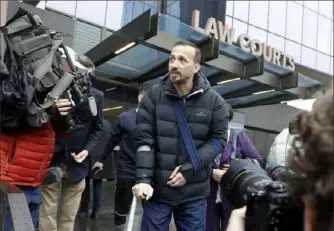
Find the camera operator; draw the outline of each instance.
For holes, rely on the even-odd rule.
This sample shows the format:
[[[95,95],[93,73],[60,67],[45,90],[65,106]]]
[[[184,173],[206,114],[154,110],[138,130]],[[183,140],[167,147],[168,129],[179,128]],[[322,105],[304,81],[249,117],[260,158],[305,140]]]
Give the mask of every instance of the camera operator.
[[[55,131],[51,123],[47,123],[41,128],[31,128],[23,130],[19,132],[7,133],[0,132],[0,148],[1,154],[0,181],[4,182],[8,182],[18,187],[25,194],[33,223],[37,230],[38,214],[41,202],[41,196],[40,187],[46,174],[52,156],[54,151],[54,140],[57,133]],[[66,116],[71,109],[71,105],[70,101],[66,99],[56,101],[55,107],[57,108],[61,116]],[[11,214],[9,206],[6,206],[4,231],[13,231],[13,226]],[[50,114],[48,115],[51,117],[54,115]],[[34,161],[30,162],[32,158]]]
[[[59,166],[63,172],[63,179],[59,182],[41,186],[42,192],[42,203],[39,220],[39,231],[54,231],[58,230],[65,231],[73,231],[75,218],[79,207],[82,193],[85,187],[85,177],[87,176],[89,168],[89,161],[87,157],[97,144],[103,133],[103,93],[96,89],[92,88],[92,96],[96,99],[97,111],[97,116],[91,116],[87,111],[86,105],[82,104],[77,104],[75,109],[72,113],[79,117],[82,122],[82,128],[63,135],[56,137],[56,148],[51,162],[51,166]],[[73,57],[76,66],[81,69],[87,69],[92,82],[94,77],[93,73],[94,69],[93,63],[86,57],[81,55]],[[59,206],[58,202],[60,196],[60,212],[58,222],[57,221],[57,211]],[[64,64],[64,70],[67,71],[67,60],[63,58]],[[71,52],[71,56],[75,55]],[[81,65],[84,62],[85,66]]]
[[[334,205],[334,179],[333,136],[334,128],[333,99],[333,89],[329,89],[324,95],[316,101],[311,112],[305,112],[299,115],[294,124],[295,137],[292,143],[292,147],[289,152],[288,161],[288,185],[290,189],[296,197],[301,198],[303,205],[303,231],[313,231],[317,230],[326,231],[334,230],[334,213],[333,209]],[[229,223],[227,231],[245,231],[246,207],[233,211]],[[261,224],[256,225],[261,226]]]

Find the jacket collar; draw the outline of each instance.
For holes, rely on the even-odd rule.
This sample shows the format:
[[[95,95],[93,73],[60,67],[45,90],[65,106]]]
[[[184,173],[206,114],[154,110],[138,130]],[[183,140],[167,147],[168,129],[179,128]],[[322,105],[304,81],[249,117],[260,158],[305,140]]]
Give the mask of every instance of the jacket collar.
[[[194,84],[193,88],[190,93],[190,94],[198,91],[201,91],[202,93],[209,89],[211,86],[209,82],[205,76],[200,72],[199,72],[194,75],[194,80],[193,78]],[[169,73],[167,73],[163,78],[160,83],[165,90],[166,93],[173,95],[178,96],[178,94],[175,88],[171,82]]]

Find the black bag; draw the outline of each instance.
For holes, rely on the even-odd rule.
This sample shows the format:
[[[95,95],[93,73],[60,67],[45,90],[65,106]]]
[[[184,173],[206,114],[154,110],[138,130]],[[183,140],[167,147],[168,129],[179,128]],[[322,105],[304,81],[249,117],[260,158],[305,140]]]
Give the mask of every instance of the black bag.
[[[74,76],[63,72],[61,62],[61,52],[57,49],[63,45],[62,37],[52,36],[50,30],[44,26],[38,16],[19,8],[16,14],[0,29],[1,41],[1,47],[4,52],[1,55],[1,66],[5,66],[1,70],[1,89],[0,93],[1,105],[1,129],[10,131],[28,126],[29,127],[39,127],[48,122],[48,115],[45,109],[49,108],[60,95],[65,91],[72,81]]]

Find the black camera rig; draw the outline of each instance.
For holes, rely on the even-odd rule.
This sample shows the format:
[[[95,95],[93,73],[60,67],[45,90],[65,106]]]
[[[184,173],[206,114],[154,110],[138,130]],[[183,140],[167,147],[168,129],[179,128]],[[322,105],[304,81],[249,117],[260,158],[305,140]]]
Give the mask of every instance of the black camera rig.
[[[266,171],[251,159],[234,159],[230,164],[228,171],[223,177],[220,183],[222,195],[231,203],[234,208],[239,208],[246,205],[247,207],[246,211],[245,228],[246,231],[284,231],[288,230],[303,231],[303,208],[301,200],[293,194],[285,182],[280,180],[286,178],[285,172],[285,167],[279,166],[273,166]],[[273,179],[281,179],[274,182]]]

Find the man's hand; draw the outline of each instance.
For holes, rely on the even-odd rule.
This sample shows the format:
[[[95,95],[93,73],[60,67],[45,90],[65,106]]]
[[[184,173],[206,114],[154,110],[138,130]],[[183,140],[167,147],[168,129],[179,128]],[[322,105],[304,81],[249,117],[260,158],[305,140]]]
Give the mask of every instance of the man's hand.
[[[179,166],[175,168],[171,175],[169,179],[171,179],[166,183],[171,187],[181,187],[185,185],[186,184],[186,180],[182,174],[182,173],[178,171],[180,170],[181,166]]]
[[[244,231],[245,229],[245,222],[246,206],[242,207],[244,208],[233,210],[232,212],[229,221],[228,226],[226,231]]]
[[[150,184],[144,183],[140,183],[133,186],[132,191],[133,191],[133,195],[139,198],[149,200],[153,195],[153,189]]]
[[[72,156],[77,163],[81,163],[85,160],[88,155],[88,151],[86,150],[84,150],[82,151],[76,155],[75,153],[72,153]]]
[[[226,164],[224,165],[222,170],[220,169],[213,169],[213,171],[212,178],[218,183],[220,183],[222,178],[227,171],[229,166],[230,165]]]
[[[98,168],[99,169],[102,171],[103,169],[103,163],[97,161],[93,166],[92,169]]]
[[[58,99],[56,102],[56,107],[58,110],[61,116],[66,116],[70,111],[72,107],[72,106],[71,102],[67,99]]]

